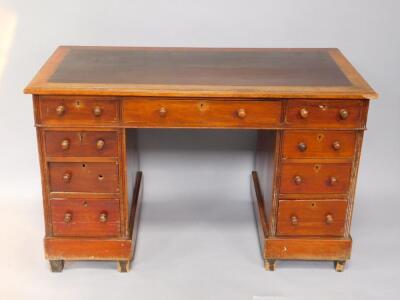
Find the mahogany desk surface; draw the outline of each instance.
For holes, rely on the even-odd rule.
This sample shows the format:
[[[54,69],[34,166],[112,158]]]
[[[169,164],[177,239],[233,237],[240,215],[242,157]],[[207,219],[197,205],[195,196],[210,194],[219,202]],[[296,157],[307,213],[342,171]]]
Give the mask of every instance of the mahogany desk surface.
[[[26,93],[37,94],[92,95],[171,96],[237,97],[300,98],[365,98],[369,99],[376,98],[376,94],[346,59],[338,49],[261,49],[178,48],[95,47],[61,46],[55,52],[25,90]]]

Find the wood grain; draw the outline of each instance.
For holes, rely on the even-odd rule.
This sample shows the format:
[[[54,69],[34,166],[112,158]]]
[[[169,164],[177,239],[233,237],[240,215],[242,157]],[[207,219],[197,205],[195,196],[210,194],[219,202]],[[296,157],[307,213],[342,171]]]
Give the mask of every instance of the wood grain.
[[[116,193],[120,191],[119,184],[119,174],[118,170],[119,164],[114,162],[115,163],[85,162],[76,163],[68,162],[49,162],[49,184],[51,192],[85,192],[108,193]],[[69,173],[71,177],[69,181],[65,181],[63,177],[66,173]]]
[[[344,232],[344,225],[346,217],[347,200],[342,200],[280,200],[279,203],[278,215],[277,236],[343,236]],[[292,216],[297,219],[297,224],[292,224],[291,221]],[[327,217],[328,215],[332,217],[331,223],[327,223]]]
[[[44,134],[44,140],[47,157],[118,157],[119,152],[118,149],[118,131],[71,131],[47,130]],[[101,149],[97,144],[101,141]],[[67,146],[63,148],[63,143],[66,143]]]
[[[59,198],[51,200],[52,223],[54,236],[92,237],[116,237],[120,235],[120,224],[119,199],[100,199],[72,199]],[[66,212],[71,215],[71,221],[67,222],[64,220]],[[100,214],[106,214],[106,221],[100,221]]]
[[[280,122],[281,108],[281,103],[278,101],[229,101],[179,100],[165,100],[140,98],[125,98],[122,104],[122,117],[123,123],[137,127],[160,127],[164,128],[193,127],[238,128],[262,128],[279,126]],[[241,118],[238,113],[242,110],[245,115]],[[163,110],[163,115],[159,112]]]
[[[329,194],[336,193],[347,193],[349,188],[351,171],[352,165],[348,163],[288,163],[284,162],[281,167],[281,177],[280,194],[303,193],[307,194],[312,193],[325,193]],[[296,175],[301,177],[301,183],[296,184],[295,179]],[[333,177],[338,181],[334,184],[330,184],[330,178]]]

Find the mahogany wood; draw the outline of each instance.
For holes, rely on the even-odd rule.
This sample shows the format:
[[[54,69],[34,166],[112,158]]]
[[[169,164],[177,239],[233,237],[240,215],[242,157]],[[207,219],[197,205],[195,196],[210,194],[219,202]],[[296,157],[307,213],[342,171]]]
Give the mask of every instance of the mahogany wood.
[[[51,192],[86,192],[109,193],[116,193],[120,191],[119,184],[118,163],[106,163],[84,162],[77,163],[67,162],[49,162],[49,184]],[[69,173],[69,179],[67,178]]]
[[[141,98],[135,99],[130,98],[125,98],[122,104],[122,119],[123,123],[137,127],[160,127],[164,128],[177,127],[181,127],[185,128],[189,127],[240,128],[261,128],[276,127],[280,125],[281,105],[280,101],[238,101],[216,100],[212,101],[198,100],[162,100]]]
[[[118,109],[119,102],[111,99],[113,98],[85,97],[73,97],[59,96],[55,97],[51,96],[42,96],[39,105],[39,114],[38,118],[42,124],[53,125],[88,124],[92,125],[107,124],[111,124],[119,122],[119,107]],[[95,114],[96,109],[100,109],[98,115]],[[65,109],[57,111],[57,109],[62,107]]]
[[[72,200],[59,198],[51,200],[51,207],[53,231],[54,236],[73,236],[77,237],[81,236],[86,237],[118,237],[120,233],[119,199],[107,200],[98,200],[86,199],[82,200],[74,199]],[[65,219],[67,213],[71,216],[69,221]]]
[[[283,136],[283,145],[282,156],[286,159],[293,159],[306,158],[310,159],[317,158],[352,158],[354,154],[355,149],[356,133],[353,131],[286,131]]]
[[[284,162],[281,167],[281,181],[280,192],[281,194],[300,193],[326,193],[330,194],[335,193],[347,193],[349,188],[351,171],[351,164],[347,163],[290,163]],[[334,178],[334,182],[330,181]],[[299,178],[299,182],[295,180]]]
[[[64,157],[108,157],[118,157],[119,153],[118,148],[119,144],[118,139],[118,131],[66,131],[46,130],[44,133],[44,139],[46,154],[49,157],[55,156]]]
[[[280,200],[279,203],[278,215],[277,236],[343,236],[344,232],[344,226],[347,204],[347,200],[325,200],[321,201],[315,200]],[[295,218],[296,224],[292,223],[292,218]]]
[[[361,128],[365,126],[362,113],[363,105],[363,101],[358,101],[354,100],[350,101],[338,101],[317,99],[319,100],[289,100],[288,103],[287,112],[285,119],[286,127],[301,128]],[[340,116],[341,109],[347,112],[348,116],[344,118]],[[301,115],[302,110],[307,111],[307,116]]]
[[[120,272],[128,271],[135,248],[143,186],[143,176],[140,170],[137,147],[136,128],[234,128],[258,130],[255,170],[252,174],[253,198],[265,269],[274,270],[277,259],[334,260],[337,271],[342,271],[351,251],[350,227],[363,134],[366,127],[369,100],[378,97],[375,92],[337,49],[251,49],[76,47],[64,46],[58,48],[24,91],[33,95],[42,184],[46,236],[45,249],[52,271],[62,271],[65,260],[116,260]]]

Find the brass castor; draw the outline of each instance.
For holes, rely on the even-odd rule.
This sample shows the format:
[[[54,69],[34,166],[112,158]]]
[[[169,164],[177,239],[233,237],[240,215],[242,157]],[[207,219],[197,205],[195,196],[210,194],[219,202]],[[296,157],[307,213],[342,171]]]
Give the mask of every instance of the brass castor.
[[[49,260],[50,266],[52,272],[62,272],[63,270],[64,264],[64,260]]]
[[[345,268],[346,261],[335,261],[334,264],[336,272],[343,272]]]
[[[129,272],[130,268],[130,260],[125,261],[125,260],[123,261],[117,261],[117,266],[118,272],[120,272],[124,273]]]
[[[264,261],[264,266],[267,271],[274,271],[275,269],[276,260],[272,260],[269,259],[265,260]]]

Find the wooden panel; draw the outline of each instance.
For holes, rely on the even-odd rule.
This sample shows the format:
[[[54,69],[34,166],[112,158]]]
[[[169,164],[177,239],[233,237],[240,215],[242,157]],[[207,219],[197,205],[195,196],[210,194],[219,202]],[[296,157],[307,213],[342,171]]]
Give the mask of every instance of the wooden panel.
[[[119,192],[118,162],[108,163],[82,162],[78,163],[68,162],[49,162],[49,170],[50,192],[85,192],[108,193],[115,193]]]
[[[100,97],[81,97],[43,96],[39,98],[40,118],[41,124],[52,125],[61,125],[66,124],[70,125],[75,124],[83,124],[97,125],[118,123],[119,120],[118,115],[118,102],[112,98]]]
[[[352,242],[350,238],[296,238],[293,237],[289,238],[282,238],[266,239],[264,249],[264,259],[297,259],[304,260],[302,259],[313,260],[346,260],[350,258]]]
[[[283,158],[352,158],[354,154],[356,133],[351,131],[285,131],[283,135],[283,152],[282,154]]]
[[[280,101],[229,101],[181,100],[163,100],[143,98],[125,98],[123,102],[123,112],[122,119],[125,124],[134,125],[138,127],[217,127],[226,128],[230,127],[239,128],[254,128],[275,127],[280,124],[281,110],[281,105]]]
[[[97,95],[178,96],[278,98],[298,97],[347,98],[376,98],[377,95],[346,59],[338,49],[244,49],[188,48],[82,47],[63,46],[57,50],[25,90],[26,93],[41,94],[53,94],[69,95],[74,94]]]
[[[47,237],[44,241],[46,257],[48,259],[84,260],[130,260],[132,256],[132,241],[129,239],[120,239],[78,238],[59,238]]]
[[[312,100],[289,100],[287,110],[285,121],[287,127],[306,128],[336,128],[340,129],[345,128],[360,128],[364,127],[364,123],[362,119],[362,101],[356,101]],[[344,119],[341,115],[342,110],[346,111],[348,116]],[[307,112],[302,116],[301,111]]]
[[[45,147],[47,156],[72,157],[84,157],[88,156],[103,157],[118,157],[118,133],[115,131],[52,131],[44,131],[44,137]]]
[[[115,237],[120,235],[120,224],[119,203],[118,199],[107,200],[91,199],[85,199],[81,200],[75,199],[51,199],[51,206],[53,233],[54,236],[65,236],[88,237]],[[66,214],[70,218],[66,220]]]
[[[280,194],[291,193],[299,194],[302,193],[308,194],[309,193],[347,193],[349,188],[351,169],[351,163],[283,163],[281,171],[281,181]]]
[[[346,215],[347,201],[343,200],[280,200],[279,203],[278,216],[277,235],[284,236],[343,236],[344,232],[344,224]]]

